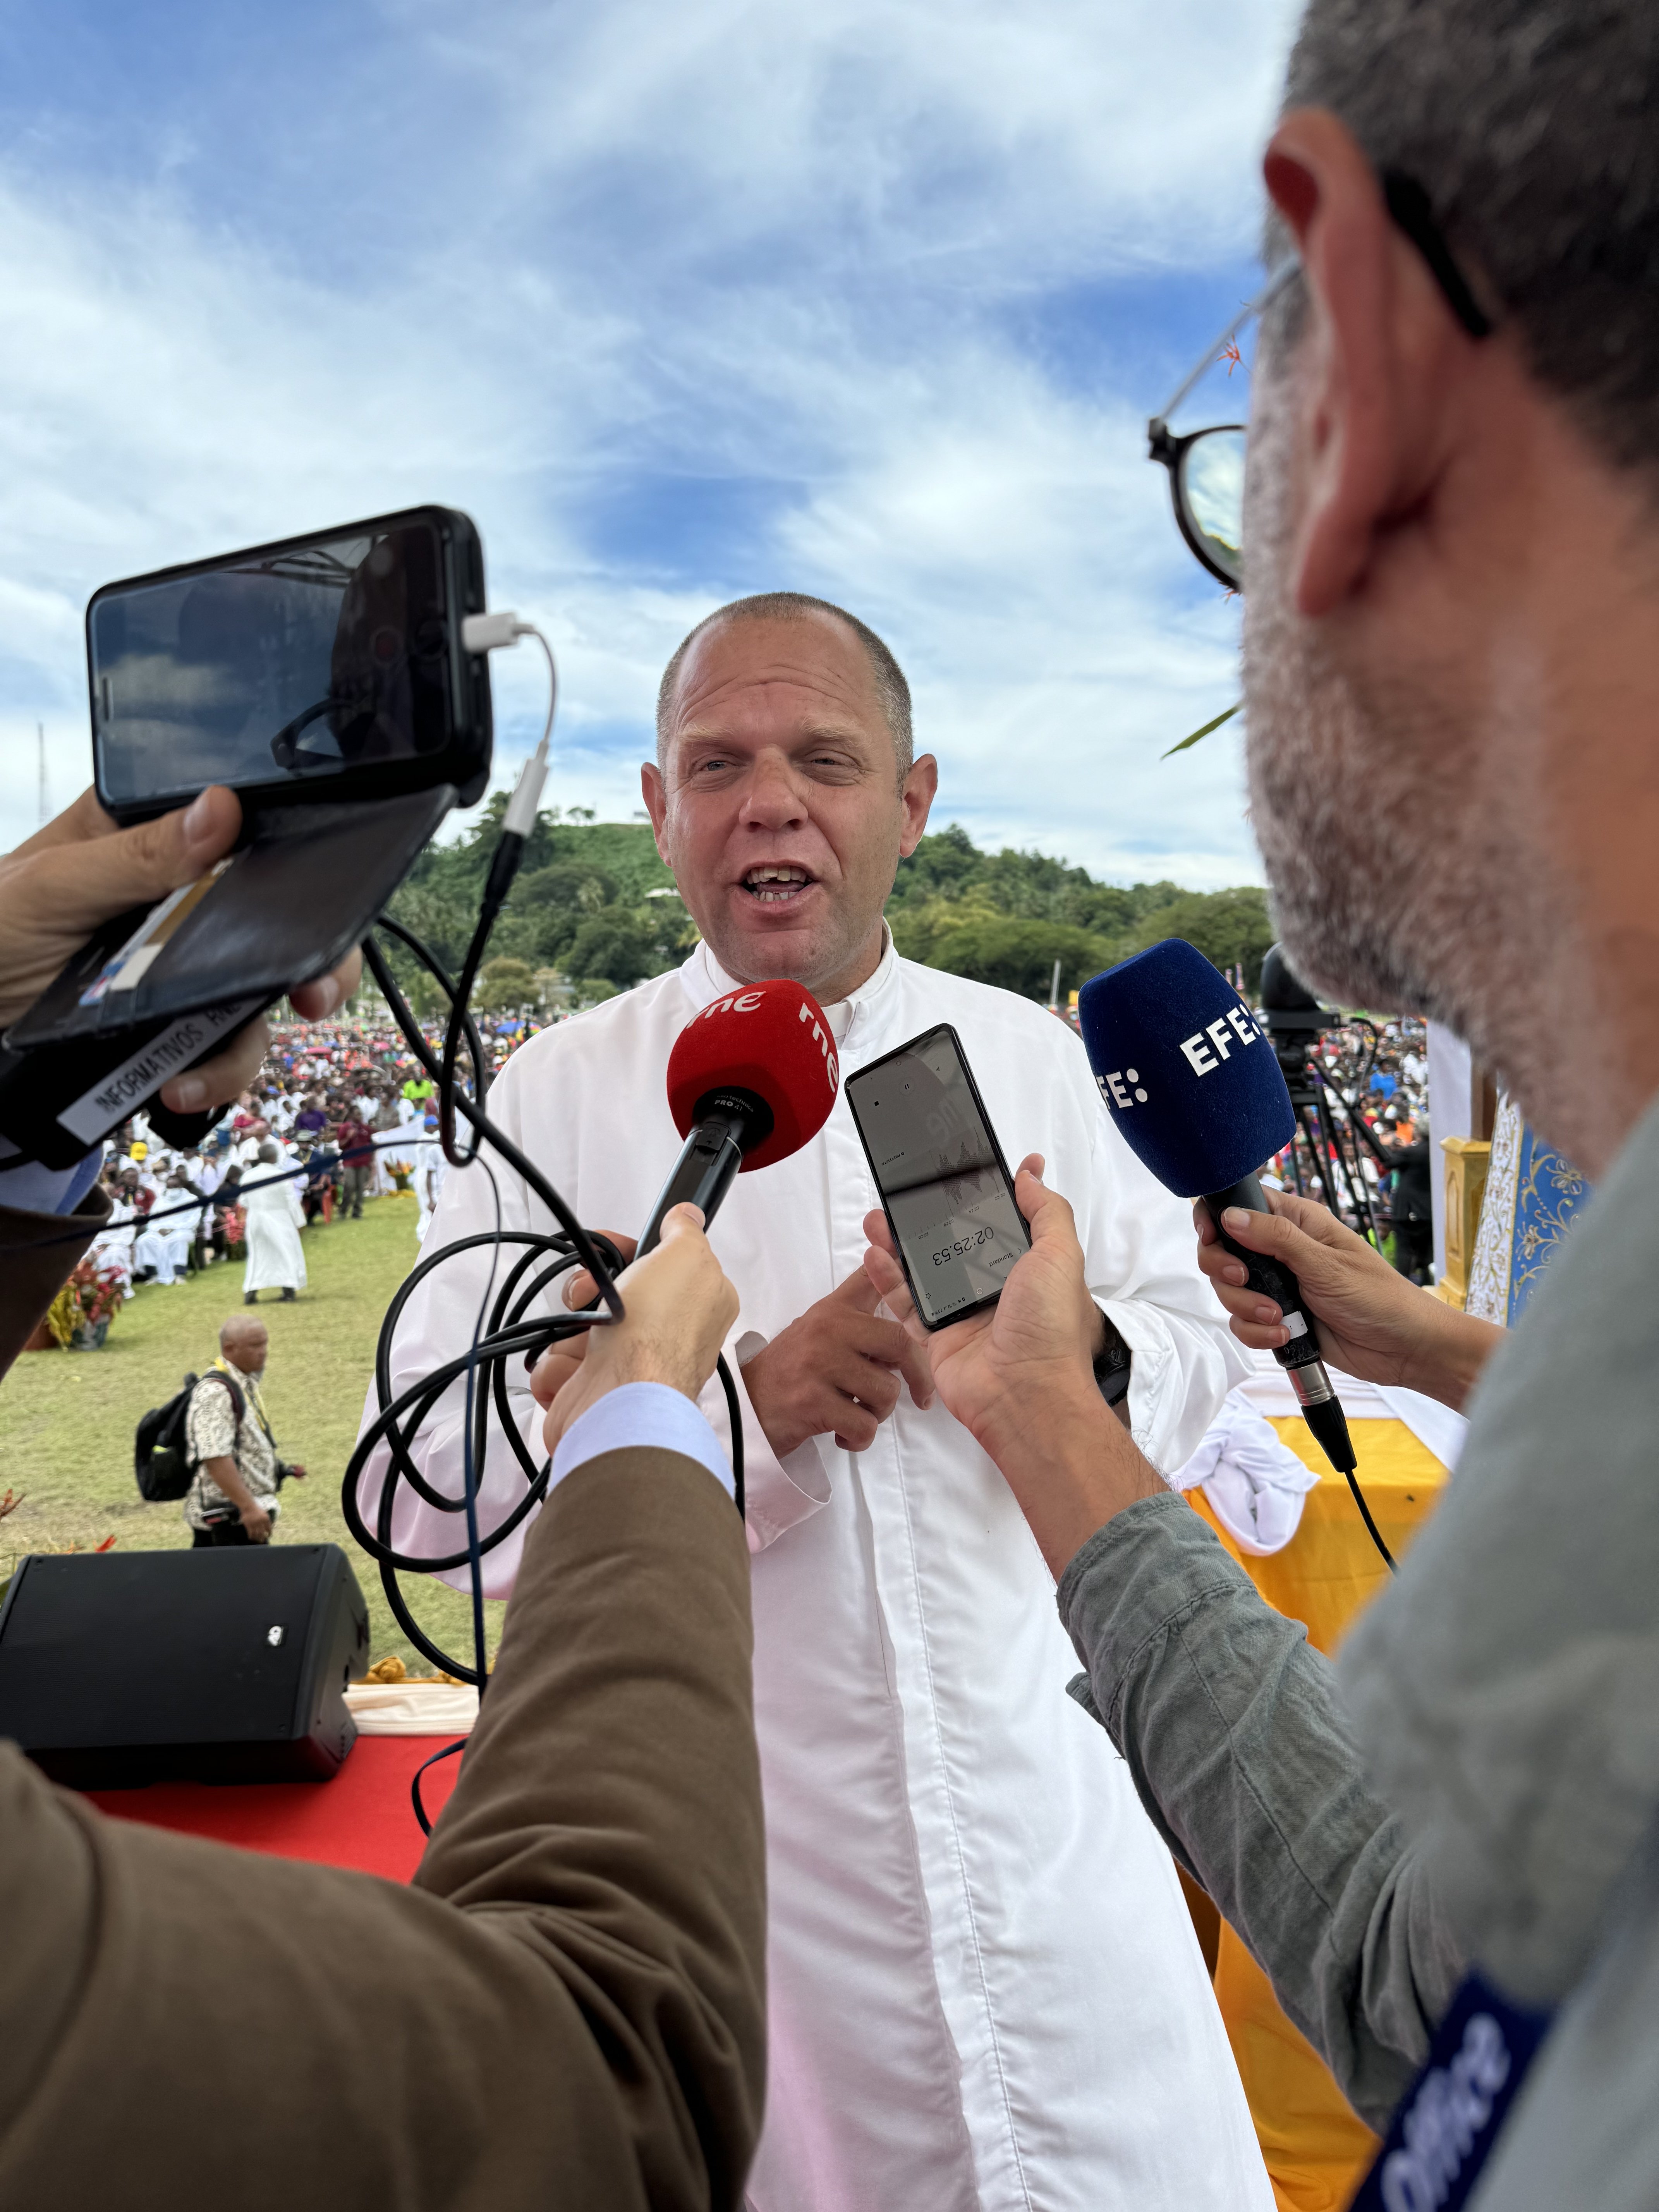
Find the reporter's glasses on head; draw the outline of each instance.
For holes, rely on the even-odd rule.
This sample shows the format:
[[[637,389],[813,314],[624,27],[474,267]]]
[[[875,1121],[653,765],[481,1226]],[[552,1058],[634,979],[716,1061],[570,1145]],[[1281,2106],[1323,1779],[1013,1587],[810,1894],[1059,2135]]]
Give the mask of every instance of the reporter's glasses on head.
[[[1276,267],[1266,283],[1206,352],[1164,408],[1148,422],[1149,458],[1168,469],[1176,520],[1182,538],[1200,563],[1224,586],[1242,591],[1244,583],[1243,512],[1246,426],[1238,422],[1218,423],[1179,434],[1170,432],[1170,421],[1214,366],[1224,362],[1229,375],[1243,363],[1242,340],[1302,271],[1299,259],[1293,255]],[[1391,169],[1381,179],[1390,218],[1418,249],[1456,320],[1473,339],[1485,338],[1494,328],[1447,245],[1425,191],[1414,179]]]

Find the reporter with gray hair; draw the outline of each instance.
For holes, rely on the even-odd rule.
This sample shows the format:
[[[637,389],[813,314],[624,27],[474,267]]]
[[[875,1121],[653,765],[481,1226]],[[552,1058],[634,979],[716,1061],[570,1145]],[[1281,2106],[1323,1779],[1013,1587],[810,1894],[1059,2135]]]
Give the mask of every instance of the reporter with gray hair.
[[[1247,1942],[1364,2118],[1383,2122],[1468,1965],[1553,2022],[1470,2201],[1478,2212],[1648,2212],[1659,2196],[1659,1649],[1654,1371],[1659,1355],[1659,12],[1631,0],[1311,0],[1265,162],[1277,285],[1257,349],[1243,522],[1245,685],[1252,814],[1296,973],[1341,1003],[1427,1013],[1465,1037],[1534,1124],[1599,1184],[1592,1210],[1509,1335],[1443,1312],[1291,1203],[1229,1228],[1295,1265],[1328,1354],[1359,1373],[1469,1399],[1470,1439],[1442,1505],[1332,1668],[1264,1605],[1220,1545],[1077,1388],[1077,1346],[1056,1331],[1077,1291],[1064,1222],[1022,1177],[1037,1237],[992,1321],[932,1340],[935,1383],[1002,1465],[1054,1569],[1093,1706],[1127,1759],[1143,1802]],[[1246,1340],[1273,1341],[1279,1317],[1205,1249]],[[1048,1292],[1046,1328],[1021,1329],[1014,1281]]]

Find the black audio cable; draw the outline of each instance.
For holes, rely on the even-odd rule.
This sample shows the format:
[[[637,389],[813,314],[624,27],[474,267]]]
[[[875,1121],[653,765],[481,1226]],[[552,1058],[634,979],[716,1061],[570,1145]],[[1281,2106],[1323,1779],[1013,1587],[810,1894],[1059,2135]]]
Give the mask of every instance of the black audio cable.
[[[483,1110],[489,1066],[468,1006],[494,925],[518,871],[544,778],[557,682],[552,653],[541,634],[509,615],[469,618],[465,641],[471,650],[489,650],[534,635],[548,654],[551,694],[541,743],[522,774],[504,815],[476,927],[459,975],[453,978],[412,930],[383,915],[376,926],[409,951],[434,982],[449,1006],[441,1054],[428,1044],[374,933],[363,945],[364,957],[410,1051],[436,1088],[440,1139],[450,1164],[464,1168],[477,1160],[491,1179],[496,1226],[459,1239],[420,1259],[392,1298],[379,1334],[374,1387],[376,1408],[350,1456],[342,1485],[342,1510],[353,1538],[376,1563],[390,1609],[412,1645],[443,1672],[483,1692],[488,1676],[483,1608],[483,1559],[521,1527],[546,1495],[552,1460],[532,1456],[508,1402],[510,1362],[532,1370],[554,1344],[626,1317],[615,1279],[624,1263],[612,1243],[585,1230],[550,1182]],[[394,1393],[392,1351],[398,1324],[416,1288],[448,1260],[488,1246],[492,1259],[468,1349]],[[413,1617],[398,1581],[400,1574],[441,1575],[466,1566],[470,1578],[473,1649],[470,1665],[445,1652]],[[447,1389],[465,1379],[462,1495],[449,1496],[426,1480],[411,1453],[416,1437]],[[392,1531],[399,1482],[435,1511],[463,1516],[456,1549],[429,1556],[400,1551]],[[486,1534],[479,1532],[477,1504],[492,1409],[524,1486],[503,1519]],[[486,1145],[514,1170],[559,1225],[547,1231],[503,1230],[495,1170],[481,1152]],[[724,1356],[716,1364],[728,1411],[736,1504],[741,1515],[744,1503],[742,1416],[735,1383]],[[593,1310],[548,1312],[544,1306],[556,1282],[581,1267],[598,1286]],[[383,1444],[387,1462],[370,1526],[358,1492],[371,1458]],[[422,1830],[431,1832],[420,1791],[425,1767],[463,1751],[465,1738],[428,1759],[414,1778],[410,1796]],[[461,1047],[472,1069],[472,1096],[460,1085]],[[501,1255],[513,1246],[520,1251],[496,1288]],[[457,1121],[467,1123],[471,1142],[462,1146]]]

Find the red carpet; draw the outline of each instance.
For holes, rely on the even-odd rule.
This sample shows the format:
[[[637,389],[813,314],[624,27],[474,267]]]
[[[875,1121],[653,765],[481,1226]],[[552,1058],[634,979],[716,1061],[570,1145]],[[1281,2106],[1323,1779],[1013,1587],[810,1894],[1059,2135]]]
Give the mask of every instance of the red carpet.
[[[447,1740],[442,1737],[361,1736],[331,1783],[222,1786],[165,1781],[142,1789],[88,1792],[104,1814],[290,1858],[357,1869],[405,1882],[412,1875],[425,1844],[410,1802],[410,1784],[416,1767]],[[459,1754],[435,1766],[422,1781],[423,1802],[432,1818],[447,1801],[460,1764]]]

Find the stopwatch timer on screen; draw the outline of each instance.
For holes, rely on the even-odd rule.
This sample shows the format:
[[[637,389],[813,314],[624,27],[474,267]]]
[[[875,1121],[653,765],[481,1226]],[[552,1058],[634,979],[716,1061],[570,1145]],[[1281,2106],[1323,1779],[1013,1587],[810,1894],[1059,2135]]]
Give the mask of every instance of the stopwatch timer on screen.
[[[935,1328],[994,1301],[1010,1269],[1029,1248],[1029,1234],[1014,1200],[1011,1180],[953,1029],[942,1024],[860,1071],[846,1082],[848,1097],[924,1324]]]

